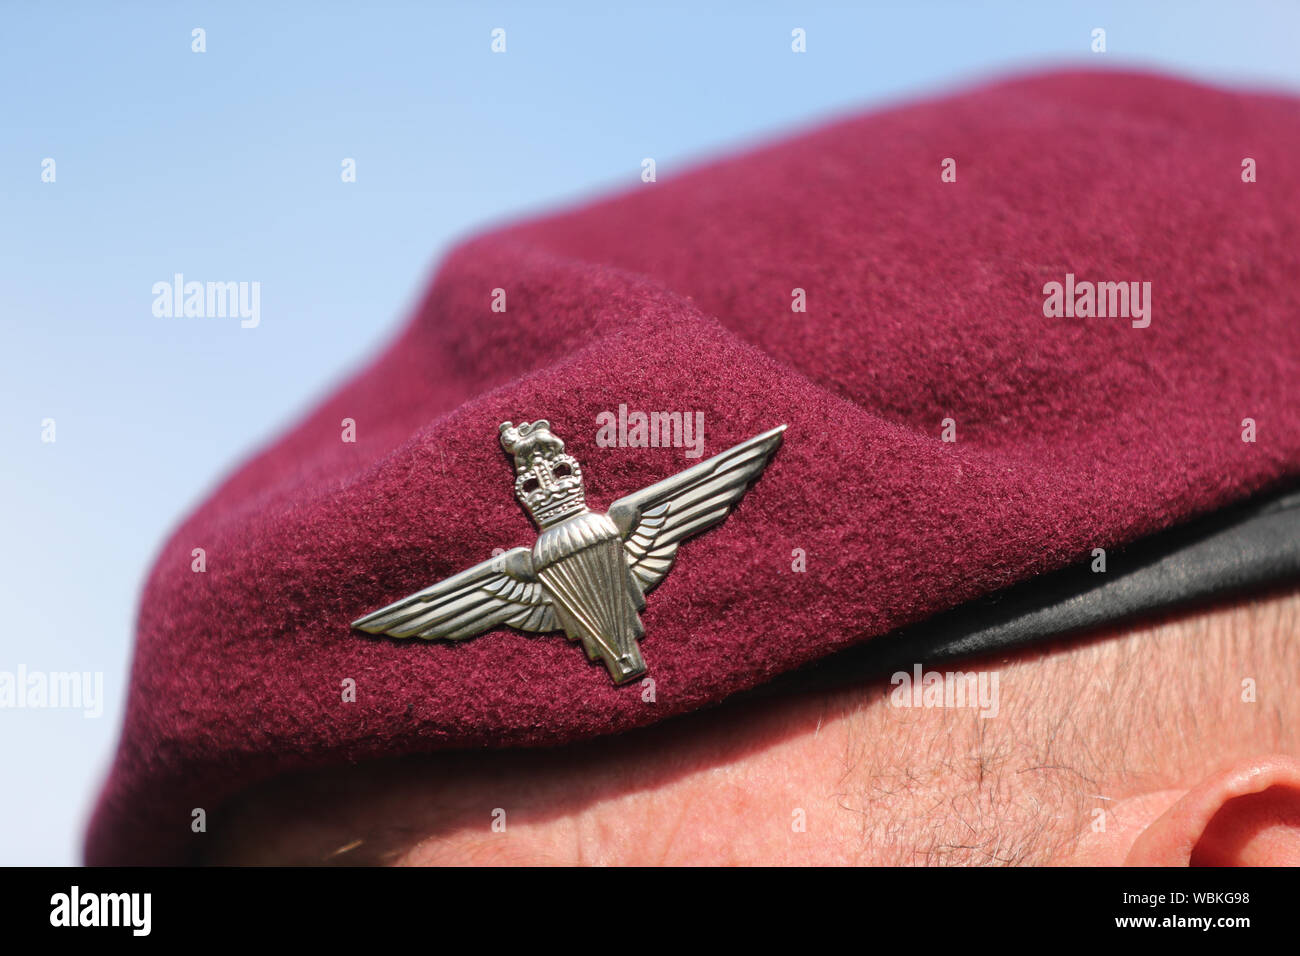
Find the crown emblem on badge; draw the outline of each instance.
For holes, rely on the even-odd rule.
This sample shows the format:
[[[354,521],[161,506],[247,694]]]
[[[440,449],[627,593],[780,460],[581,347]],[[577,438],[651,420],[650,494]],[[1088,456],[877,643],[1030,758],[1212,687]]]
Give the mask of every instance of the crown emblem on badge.
[[[672,569],[680,542],[722,521],[762,472],[783,441],[784,424],[613,503],[606,514],[592,511],[586,504],[581,464],[569,454],[546,420],[499,425],[499,441],[514,460],[516,497],[540,530],[532,548],[515,548],[353,622],[353,627],[372,634],[454,640],[466,639],[503,625],[530,632],[564,631],[570,640],[581,644],[590,660],[601,659],[615,683],[624,683],[647,672],[638,642],[644,633],[639,616],[647,595]]]
[[[550,431],[549,421],[540,420],[534,423],[523,422],[517,429],[509,422],[502,423],[499,429],[500,441],[506,452],[514,456],[516,473],[515,492],[517,498],[540,528],[546,528],[565,518],[582,512],[586,509],[581,467],[575,458],[564,453],[564,443]]]

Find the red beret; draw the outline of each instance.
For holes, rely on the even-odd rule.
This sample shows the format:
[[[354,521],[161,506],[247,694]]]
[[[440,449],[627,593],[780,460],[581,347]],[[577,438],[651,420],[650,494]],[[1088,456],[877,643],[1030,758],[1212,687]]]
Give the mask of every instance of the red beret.
[[[1241,500],[1300,473],[1300,207],[1300,113],[1291,97],[1227,92],[1152,75],[1065,73],[1025,79],[864,116],[684,174],[669,170],[613,199],[482,235],[451,252],[407,327],[378,359],[227,480],[166,542],[143,595],[123,737],[87,837],[90,864],[171,862],[188,858],[192,807],[214,812],[236,790],[280,772],[446,748],[552,744],[630,729],[711,704],[806,663]],[[782,424],[785,442],[723,523],[682,544],[674,567],[640,610],[647,683],[616,684],[563,636],[498,627],[468,641],[402,640],[358,632],[350,623],[516,546],[530,547],[539,534],[515,498],[516,473],[498,441],[499,424],[543,418],[580,465],[588,504],[597,510]],[[703,460],[681,447],[607,447],[598,430],[618,411],[683,413],[703,422]],[[1108,314],[1087,316],[1083,288],[1138,282],[1147,314]],[[206,571],[193,570],[193,549],[204,548]]]

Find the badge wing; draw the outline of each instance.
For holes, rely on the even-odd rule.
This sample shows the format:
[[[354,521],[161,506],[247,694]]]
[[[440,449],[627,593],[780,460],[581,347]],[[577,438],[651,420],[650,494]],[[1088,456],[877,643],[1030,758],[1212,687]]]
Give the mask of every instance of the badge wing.
[[[643,591],[648,592],[660,583],[673,566],[678,546],[682,540],[703,531],[725,518],[746,491],[749,484],[758,478],[782,442],[785,425],[781,425],[700,463],[680,473],[618,500],[611,505],[608,514],[622,535],[629,564]]]
[[[369,633],[402,638],[416,636],[425,639],[464,640],[503,624],[522,630],[541,632],[557,630],[559,626],[549,595],[533,574],[530,549],[519,547],[490,559],[355,621],[351,626]]]

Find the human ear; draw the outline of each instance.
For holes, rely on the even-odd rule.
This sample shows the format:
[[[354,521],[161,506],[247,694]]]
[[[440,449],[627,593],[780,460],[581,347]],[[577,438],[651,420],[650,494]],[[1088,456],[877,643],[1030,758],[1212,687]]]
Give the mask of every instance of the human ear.
[[[1124,863],[1128,866],[1300,866],[1300,760],[1290,756],[1268,755],[1242,760],[1196,784],[1139,834]]]

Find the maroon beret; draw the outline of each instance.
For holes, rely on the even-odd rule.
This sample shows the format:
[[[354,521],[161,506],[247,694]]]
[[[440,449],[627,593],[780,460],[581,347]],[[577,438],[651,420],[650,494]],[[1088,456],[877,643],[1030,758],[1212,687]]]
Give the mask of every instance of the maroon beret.
[[[491,232],[454,249],[396,342],[270,447],[252,458],[187,518],[163,548],[143,594],[123,737],[87,836],[90,864],[185,860],[192,807],[214,808],[241,788],[281,772],[447,748],[547,745],[622,731],[705,706],[847,648],[1281,485],[1300,474],[1300,160],[1300,104],[1290,97],[1228,92],[1157,76],[1060,72],[870,114],[634,189],[585,207]],[[740,484],[726,520],[681,543],[674,565],[637,611],[646,676],[620,685],[557,630],[527,629],[522,605],[470,640],[407,640],[355,630],[350,624],[539,537],[518,499],[534,458],[504,456],[498,427],[543,418],[578,467],[593,514],[783,424],[784,438]],[[636,413],[679,413],[702,425],[702,444],[638,442]],[[549,458],[542,483],[568,474]],[[193,549],[205,549],[206,571],[193,570]]]

